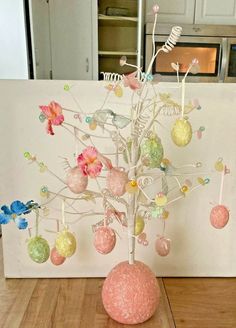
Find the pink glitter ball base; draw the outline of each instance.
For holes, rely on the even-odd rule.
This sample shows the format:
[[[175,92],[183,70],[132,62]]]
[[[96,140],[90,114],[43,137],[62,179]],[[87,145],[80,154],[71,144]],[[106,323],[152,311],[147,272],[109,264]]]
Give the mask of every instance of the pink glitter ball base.
[[[213,207],[210,214],[210,219],[212,226],[216,228],[216,229],[220,229],[224,227],[228,222],[229,218],[229,212],[227,208],[223,205],[218,205],[214,207]]]
[[[159,287],[155,276],[148,266],[141,262],[137,261],[132,266],[126,261],[120,263],[112,269],[112,270],[108,275],[104,283],[102,293],[103,304],[107,312],[111,318],[120,323],[127,324],[135,324],[142,323],[150,318],[154,313],[159,303],[160,295]]]

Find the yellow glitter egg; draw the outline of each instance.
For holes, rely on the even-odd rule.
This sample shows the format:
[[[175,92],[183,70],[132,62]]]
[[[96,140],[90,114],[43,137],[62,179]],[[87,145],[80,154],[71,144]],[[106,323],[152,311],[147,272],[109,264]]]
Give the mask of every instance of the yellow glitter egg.
[[[155,201],[157,206],[161,206],[162,207],[166,205],[167,203],[167,196],[165,194],[161,193],[160,193],[156,195]]]
[[[184,147],[184,146],[188,145],[191,140],[192,136],[192,127],[190,123],[185,119],[177,119],[172,129],[171,134],[172,139],[175,144],[180,147]]]
[[[70,257],[75,253],[76,247],[76,240],[73,234],[67,230],[62,230],[58,235],[56,239],[55,245],[58,253],[62,256],[66,257]]]
[[[137,216],[135,222],[135,236],[138,236],[139,235],[143,232],[145,225],[144,219],[140,216]]]

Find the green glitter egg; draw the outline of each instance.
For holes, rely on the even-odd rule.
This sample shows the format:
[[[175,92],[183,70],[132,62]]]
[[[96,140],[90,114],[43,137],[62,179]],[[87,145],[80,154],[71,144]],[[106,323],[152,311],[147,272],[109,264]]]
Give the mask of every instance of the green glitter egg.
[[[157,136],[156,134],[153,134],[142,144],[141,149],[141,157],[143,165],[150,168],[159,168],[164,154],[163,145],[162,147],[161,141]]]
[[[70,257],[75,253],[76,247],[76,240],[73,234],[67,230],[62,230],[58,235],[55,244],[57,251],[61,256],[66,257]]]
[[[129,153],[129,157],[131,157],[131,150],[132,142],[133,141],[129,140],[127,142],[127,148]],[[126,163],[128,163],[127,152],[125,149],[123,152],[123,158]],[[140,158],[141,150],[139,146],[138,155],[138,159]]]
[[[27,248],[28,248],[28,253],[30,257],[34,262],[39,263],[43,263],[47,261],[49,257],[50,253],[50,248],[48,243],[47,240],[46,240],[40,236],[35,236],[37,237],[34,237],[29,240]]]

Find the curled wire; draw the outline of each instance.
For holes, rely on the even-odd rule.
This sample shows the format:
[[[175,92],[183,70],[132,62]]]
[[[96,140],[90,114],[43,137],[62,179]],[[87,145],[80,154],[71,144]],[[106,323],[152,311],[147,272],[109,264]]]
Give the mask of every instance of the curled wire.
[[[123,76],[117,73],[105,72],[100,72],[101,75],[103,75],[103,80],[106,81],[116,82],[117,81],[121,81],[123,77],[121,77]]]
[[[182,29],[182,27],[178,26],[174,26],[172,29],[170,34],[167,40],[163,46],[162,45],[161,50],[165,52],[165,53],[169,53],[173,49],[181,35]]]

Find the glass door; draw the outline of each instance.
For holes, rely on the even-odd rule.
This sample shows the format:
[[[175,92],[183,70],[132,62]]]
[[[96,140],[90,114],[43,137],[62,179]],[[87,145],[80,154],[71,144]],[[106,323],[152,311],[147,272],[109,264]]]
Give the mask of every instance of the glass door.
[[[190,74],[188,77],[188,81],[193,82],[219,82],[219,75],[221,68],[222,39],[217,37],[206,37],[182,36],[176,46],[168,53],[160,52],[155,61],[152,68],[152,74],[159,74],[162,76],[161,80],[166,81],[176,81],[176,73],[172,67],[171,63],[178,63],[180,68],[179,72],[180,76],[185,74],[190,64],[194,58],[198,59],[200,68],[198,73],[194,75]],[[160,49],[165,43],[168,37],[169,36],[163,36],[155,35],[155,44],[156,50]],[[151,54],[151,49],[152,41],[146,38],[146,55]],[[146,57],[146,64],[148,60]]]

